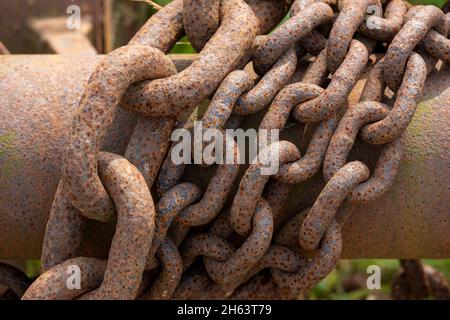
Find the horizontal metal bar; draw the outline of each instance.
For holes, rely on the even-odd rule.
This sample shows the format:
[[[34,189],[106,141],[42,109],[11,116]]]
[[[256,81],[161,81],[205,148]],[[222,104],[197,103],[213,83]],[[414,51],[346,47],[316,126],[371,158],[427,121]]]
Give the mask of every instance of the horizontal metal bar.
[[[73,115],[89,76],[100,56],[13,56],[0,56],[0,258],[39,258],[45,227],[54,193],[59,179],[61,150],[66,141]],[[439,72],[433,73],[428,81],[424,97],[408,130],[406,142],[406,152],[398,177],[388,193],[375,203],[357,208],[344,228],[344,258],[439,258],[450,257],[450,224],[449,161],[450,75],[449,66],[443,66]],[[112,128],[104,140],[103,149],[122,155],[136,118],[119,110]],[[81,254],[89,256],[106,256],[114,226],[93,222],[89,225]],[[311,204],[323,186],[323,180],[319,176],[304,184],[298,185],[287,206],[288,212],[294,213]],[[351,158],[357,158],[373,164],[377,157],[377,149],[368,149],[364,147],[353,154]],[[180,68],[186,67],[196,57],[185,55],[172,57]],[[360,81],[350,98],[354,102],[363,85]],[[291,129],[288,135],[299,136],[298,129]]]

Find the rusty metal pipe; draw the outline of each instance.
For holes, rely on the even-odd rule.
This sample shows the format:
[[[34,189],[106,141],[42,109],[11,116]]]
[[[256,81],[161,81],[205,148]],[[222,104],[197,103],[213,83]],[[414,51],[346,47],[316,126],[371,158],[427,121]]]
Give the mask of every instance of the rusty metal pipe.
[[[100,56],[12,56],[0,56],[0,258],[36,258],[40,256],[45,226],[60,176],[60,157],[62,148],[66,141],[74,112],[89,76]],[[450,67],[446,65],[431,75],[428,81],[424,97],[408,130],[406,138],[406,150],[398,178],[386,195],[374,203],[357,208],[348,221],[343,231],[344,239],[343,258],[441,258],[450,257],[450,208],[449,173],[450,161],[448,151],[450,144],[448,119],[450,115]],[[87,228],[82,251],[84,256],[105,257],[115,226],[92,221]],[[135,116],[119,110],[112,128],[104,140],[102,149],[122,155],[135,123]],[[306,183],[297,185],[287,204],[287,211],[294,214],[311,205],[323,186],[323,179],[319,175]],[[372,164],[376,161],[378,150],[365,147],[350,157]],[[180,70],[190,64],[193,56],[172,56]],[[363,84],[359,83],[349,99],[354,101]],[[293,128],[285,134],[298,139],[300,133]]]

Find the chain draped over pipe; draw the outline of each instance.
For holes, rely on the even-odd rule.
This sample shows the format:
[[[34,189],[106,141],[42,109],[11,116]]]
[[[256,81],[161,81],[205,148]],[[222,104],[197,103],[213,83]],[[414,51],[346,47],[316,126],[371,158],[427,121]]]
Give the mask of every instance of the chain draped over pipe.
[[[448,63],[450,18],[433,5],[408,8],[402,0],[374,0],[338,1],[217,0],[208,1],[174,0],[149,19],[127,46],[117,49],[102,59],[89,79],[72,125],[69,142],[64,148],[62,174],[47,224],[42,253],[43,273],[31,285],[23,274],[0,263],[0,283],[7,285],[13,295],[24,299],[293,299],[308,292],[334,269],[343,250],[342,228],[355,205],[364,205],[377,199],[387,191],[397,175],[403,153],[404,133],[414,114],[428,76],[439,59]],[[179,116],[209,98],[210,102],[201,120],[204,129],[238,129],[246,115],[261,114],[260,129],[281,131],[294,124],[314,131],[304,154],[300,152],[301,139],[276,141],[259,150],[257,159],[242,171],[239,162],[213,165],[205,161],[200,164],[207,171],[215,170],[205,190],[184,179],[190,165],[173,163],[171,156],[179,144],[170,140],[174,129],[196,130]],[[394,280],[394,297],[417,297],[420,290],[410,285],[414,269],[424,291],[438,298],[448,298],[448,285],[436,271],[414,262],[403,261],[403,271]],[[139,116],[124,156],[100,151],[101,141],[110,126],[119,105]],[[78,252],[88,220],[117,224],[107,260],[79,256]],[[326,185],[310,207],[293,216],[284,212],[285,203],[294,187],[319,174],[321,169]],[[187,69],[178,73],[166,54],[185,33],[200,55]],[[358,138],[363,143],[384,145],[374,168],[361,160],[347,161]],[[348,105],[347,98],[371,62],[371,54],[380,50],[379,42],[386,44],[386,54],[373,65],[358,103]],[[70,290],[66,284],[66,271],[74,265],[81,271],[82,289]],[[265,164],[277,160],[278,172],[262,175]],[[231,151],[234,161],[241,158],[238,143],[233,140]],[[384,97],[387,88],[395,93],[393,104]],[[290,18],[268,35],[290,10]],[[301,67],[310,62],[304,74]],[[371,11],[379,15],[367,17]]]

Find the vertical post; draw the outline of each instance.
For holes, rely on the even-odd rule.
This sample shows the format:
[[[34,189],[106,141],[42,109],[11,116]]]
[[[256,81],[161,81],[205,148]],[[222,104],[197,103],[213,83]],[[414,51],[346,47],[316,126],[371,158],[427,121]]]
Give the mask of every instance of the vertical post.
[[[105,53],[108,53],[114,50],[114,36],[115,34],[113,24],[113,14],[114,0],[103,0],[104,5],[103,10],[103,33],[104,45]]]

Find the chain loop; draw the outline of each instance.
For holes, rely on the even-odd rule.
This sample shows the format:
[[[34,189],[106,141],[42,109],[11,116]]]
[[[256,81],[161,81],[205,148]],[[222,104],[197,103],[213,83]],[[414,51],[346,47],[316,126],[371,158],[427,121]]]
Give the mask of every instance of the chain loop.
[[[234,112],[240,115],[248,115],[259,111],[269,104],[280,90],[284,87],[295,72],[297,65],[298,57],[294,48],[291,48],[281,56],[270,70],[266,73],[264,75],[254,88],[253,88],[248,92],[242,95],[237,101]]]
[[[162,264],[162,269],[150,288],[141,298],[145,300],[167,300],[171,298],[177,287],[181,279],[183,271],[182,264],[182,260],[178,249],[170,239],[165,238],[158,250],[157,255]]]
[[[251,233],[242,246],[234,252],[232,256],[224,262],[222,262],[209,258],[204,258],[205,267],[210,277],[216,282],[223,284],[229,284],[247,274],[254,265],[263,257],[269,246],[272,238],[273,230],[273,222],[271,210],[266,201],[261,198],[258,202],[252,220],[253,224],[253,228]]]
[[[155,212],[151,195],[141,174],[125,159],[119,156],[102,152],[99,156],[99,174],[105,186],[113,198],[118,212],[118,218],[115,236],[111,245],[108,262],[102,284],[95,292],[90,292],[85,298],[132,299],[136,298],[137,293],[154,232]],[[51,231],[46,233],[42,258],[45,268],[50,269],[67,259],[75,256],[79,245],[81,241],[83,221],[76,217],[76,213],[65,198],[64,189],[60,189],[55,200],[47,228]]]
[[[310,6],[293,17],[276,30],[270,36],[258,36],[255,41],[254,45],[255,49],[253,60],[255,71],[260,75],[264,74],[287,49],[296,43],[300,39],[311,32],[315,28],[322,24],[330,21],[333,17],[333,11],[329,6],[323,3],[315,3]]]
[[[261,196],[265,186],[270,177],[270,176],[261,173],[262,168],[267,164],[269,159],[273,158],[275,154],[279,154],[279,163],[282,164],[294,161],[300,158],[300,154],[296,146],[289,142],[285,141],[273,143],[260,152],[258,156],[258,161],[254,164],[250,165],[242,179],[232,205],[230,215],[230,222],[235,230],[240,234],[245,234],[251,229],[251,220]]]
[[[185,271],[189,269],[197,257],[202,256],[208,257],[217,261],[223,262],[229,259],[232,254],[234,253],[235,249],[232,245],[225,240],[211,233],[198,233],[192,235],[185,239],[180,249],[182,253],[183,269]]]
[[[381,41],[391,41],[400,30],[403,26],[407,10],[406,6],[403,0],[392,0],[387,3],[384,14],[384,18],[380,16],[373,15],[364,23],[360,25],[358,31],[363,35],[369,38]]]
[[[183,300],[192,299],[195,294],[205,289],[211,282],[211,280],[208,275],[204,269],[199,267],[200,268],[195,268],[191,269],[184,274],[177,288],[172,297],[175,300]]]
[[[158,203],[156,209],[157,214],[156,219],[155,235],[150,248],[147,261],[147,269],[154,269],[159,264],[155,258],[155,255],[166,237],[168,231],[170,226],[176,217],[187,207],[198,200],[201,195],[201,191],[196,185],[189,183],[181,183],[165,193]],[[167,244],[169,251],[172,244]]]
[[[101,61],[92,75],[84,93],[74,120],[69,142],[64,149],[62,169],[62,180],[74,206],[89,218],[101,221],[110,221],[114,216],[114,206],[97,173],[97,159],[100,142],[111,125],[117,105],[121,97],[130,84],[144,79],[164,77],[176,73],[175,65],[162,52],[154,48],[139,46],[126,46],[118,49]]]
[[[72,259],[67,260],[48,269],[34,281],[22,297],[22,300],[71,300],[76,298],[83,294],[95,289],[101,284],[105,271],[107,262],[105,260],[101,260],[94,258],[77,257]],[[83,285],[81,288],[71,287],[67,287],[67,270],[76,265],[80,271],[80,280]]]
[[[183,19],[184,29],[188,37],[190,42],[196,51],[200,52],[206,44],[211,38],[219,27],[220,23],[220,0],[183,0]]]
[[[319,54],[323,50],[325,49],[327,40],[324,35],[323,35],[317,30],[312,30],[311,32],[303,37],[299,40],[299,44],[306,49],[306,51],[315,56]],[[292,4],[291,11],[291,17],[293,17],[313,3],[317,1],[313,0],[297,0]],[[331,6],[331,1],[319,1],[324,2]]]
[[[323,235],[329,227],[333,220],[339,208],[351,190],[356,186],[369,178],[369,170],[366,165],[358,161],[348,163],[336,172],[324,188],[311,209],[300,230],[300,242],[303,248],[307,250],[314,250],[318,248]]]
[[[278,0],[246,0],[247,3],[252,9],[259,22],[259,34],[265,34],[275,28],[278,23],[282,21],[285,16],[287,12],[286,9],[290,0],[284,0],[286,1]]]
[[[400,88],[397,94],[397,98],[387,117],[377,122],[363,127],[361,131],[361,136],[363,140],[371,144],[384,144],[392,141],[400,136],[404,132],[411,121],[424,88],[428,72],[428,69],[425,61],[418,53],[412,52],[406,66],[405,74]],[[383,62],[385,73],[386,71],[386,55]]]
[[[337,222],[333,220],[324,235],[322,240],[321,245],[316,254],[307,264],[306,266],[296,273],[284,272],[278,269],[272,269],[272,275],[277,285],[282,288],[289,289],[295,296],[309,291],[331,272],[335,267],[337,262],[340,257],[342,249],[342,239],[341,228]]]
[[[351,42],[349,51],[343,63],[339,66],[326,90],[318,97],[310,101],[305,102],[295,107],[293,114],[297,121],[305,123],[323,121],[331,118],[345,102],[348,95],[362,74],[368,63],[370,53],[373,51],[374,45],[373,41],[365,39],[355,39]],[[329,43],[327,47],[331,45]]]
[[[187,109],[193,108],[214,92],[225,77],[239,65],[246,52],[250,49],[258,30],[258,23],[250,7],[241,0],[221,0],[221,25],[206,47],[199,53],[199,57],[185,70],[169,78],[152,81],[145,81],[132,85],[125,94],[122,101],[122,105],[126,110],[136,112],[141,115],[150,117],[167,116],[175,116]]]
[[[346,113],[340,121],[338,126],[331,139],[325,157],[323,167],[323,174],[326,181],[328,181],[337,173],[339,169],[343,167],[347,161],[347,158],[354,144],[360,128],[365,124],[381,120],[385,118],[388,114],[387,106],[377,102],[371,101],[364,102],[349,107]]]

